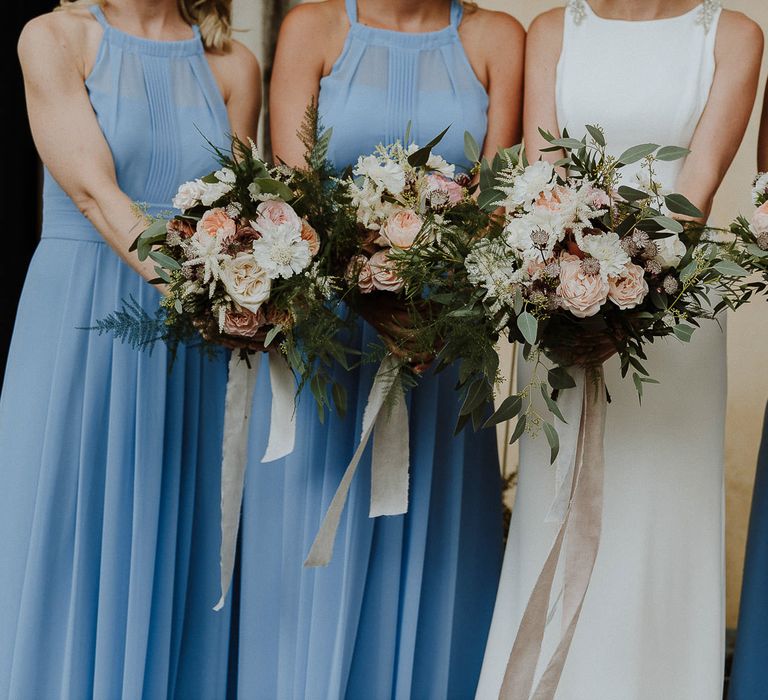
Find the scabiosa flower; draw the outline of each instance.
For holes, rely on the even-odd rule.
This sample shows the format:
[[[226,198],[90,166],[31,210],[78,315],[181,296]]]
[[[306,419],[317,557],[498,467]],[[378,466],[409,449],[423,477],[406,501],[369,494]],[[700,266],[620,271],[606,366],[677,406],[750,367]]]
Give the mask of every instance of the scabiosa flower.
[[[768,232],[764,232],[756,236],[756,242],[759,248],[764,251],[768,250]]]
[[[458,185],[464,188],[468,188],[471,183],[471,177],[466,173],[461,172],[455,175],[454,180]]]
[[[631,236],[628,236],[620,240],[620,246],[630,258],[638,255],[639,251],[633,240]]]
[[[645,266],[645,271],[649,274],[654,276],[661,274],[662,270],[662,266],[656,258],[646,261]]]
[[[547,244],[549,240],[549,235],[545,230],[537,229],[530,234],[531,239],[535,246],[540,248],[544,248]]]
[[[650,242],[650,238],[647,233],[639,230],[635,230],[632,235],[632,241],[635,246],[639,251],[645,249]]]
[[[301,237],[300,233],[289,223],[286,223],[266,228],[262,233],[261,237],[253,242],[253,256],[257,262],[266,272],[270,279],[275,279],[279,277],[289,278],[306,269],[311,261],[311,256],[309,243]]]
[[[559,277],[560,271],[560,266],[557,261],[553,261],[548,263],[545,267],[543,271],[545,276],[551,279],[555,279]]]
[[[679,281],[675,277],[671,275],[667,275],[664,279],[662,283],[662,288],[664,292],[671,295],[677,293],[680,287]]]
[[[600,273],[601,267],[599,260],[592,258],[584,258],[581,262],[581,270],[584,274],[589,275],[596,275]]]
[[[644,247],[642,251],[642,257],[647,260],[655,258],[659,254],[659,249],[654,241],[649,241]]]

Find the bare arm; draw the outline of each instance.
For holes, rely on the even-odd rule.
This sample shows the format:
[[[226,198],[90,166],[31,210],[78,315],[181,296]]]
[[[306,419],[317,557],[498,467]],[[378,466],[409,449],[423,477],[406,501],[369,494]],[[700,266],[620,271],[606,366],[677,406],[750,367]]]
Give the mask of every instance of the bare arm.
[[[506,13],[480,10],[466,15],[460,29],[462,41],[473,68],[489,95],[488,127],[483,148],[483,155],[491,159],[499,148],[506,148],[520,141],[522,134],[523,73],[525,51],[525,31],[518,21]]]
[[[250,50],[238,41],[232,41],[230,50],[226,53],[208,54],[208,61],[220,87],[224,98],[233,135],[245,140],[249,137],[256,141],[262,98],[262,83],[260,67],[256,58]]]
[[[764,98],[758,147],[758,171],[763,172],[768,171],[768,86],[766,86],[766,90]]]
[[[297,135],[303,120],[306,109],[312,101],[317,101],[320,79],[330,71],[332,62],[341,53],[348,27],[343,10],[339,11],[336,3],[310,3],[297,6],[286,17],[280,29],[274,62],[270,90],[270,126],[272,145],[275,156],[291,166],[300,166],[304,164],[305,149]]]
[[[694,134],[690,147],[691,153],[687,158],[677,181],[676,189],[685,195],[707,215],[711,208],[714,197],[742,141],[755,101],[763,48],[763,34],[757,24],[739,12],[723,11],[718,30],[716,46],[716,67],[714,80],[707,104]]]
[[[525,145],[529,160],[533,162],[543,157],[553,162],[563,155],[556,152],[541,153],[541,149],[550,146],[538,132],[539,127],[559,136],[556,107],[556,70],[562,46],[564,12],[561,7],[544,13],[536,18],[529,28],[525,62],[525,87],[523,124]]]
[[[129,246],[146,222],[135,210],[133,203],[118,187],[111,152],[98,124],[84,85],[83,62],[80,52],[85,38],[81,21],[62,13],[55,15],[45,15],[29,22],[20,36],[18,50],[24,76],[27,104],[32,133],[40,157],[53,176],[82,212],[123,260],[147,280],[156,277],[152,261],[139,262],[136,256],[128,252]]]
[[[86,68],[82,53],[87,43],[86,20],[67,13],[41,16],[30,22],[22,33],[19,42],[19,54],[24,75],[30,125],[40,157],[56,180],[107,242],[126,263],[147,280],[155,278],[154,263],[147,261],[141,262],[128,248],[147,222],[136,210],[132,201],[118,186],[112,155],[92,108],[84,83]],[[228,83],[233,87],[224,95],[234,133],[245,135],[256,134],[260,101],[260,80],[256,60],[244,46],[210,63],[227,68]]]

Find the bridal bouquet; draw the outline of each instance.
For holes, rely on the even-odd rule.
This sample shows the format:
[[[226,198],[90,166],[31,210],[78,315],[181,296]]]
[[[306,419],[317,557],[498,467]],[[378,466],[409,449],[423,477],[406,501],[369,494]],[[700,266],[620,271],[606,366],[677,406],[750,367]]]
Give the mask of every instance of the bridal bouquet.
[[[569,367],[598,366],[615,352],[620,357],[622,377],[630,373],[640,399],[645,384],[656,383],[644,366],[647,344],[669,335],[687,343],[702,319],[712,319],[726,306],[734,308],[744,301],[746,270],[735,261],[730,247],[709,239],[704,226],[692,221],[681,222],[670,215],[699,218],[704,215],[681,194],[664,192],[655,178],[654,163],[684,158],[687,149],[646,144],[631,148],[616,158],[607,154],[605,137],[598,127],[589,126],[589,136],[581,140],[544,133],[552,151],[562,150],[566,155],[554,165],[543,160],[529,165],[519,149],[506,150],[494,167],[486,164],[483,181],[486,207],[503,207],[505,218],[504,234],[495,240],[479,240],[465,261],[472,281],[483,289],[492,311],[500,314],[511,339],[522,343],[525,357],[534,361],[533,381],[502,404],[491,422],[518,417],[513,442],[526,431],[542,428],[549,442],[553,462],[559,450],[558,430],[537,411],[534,397],[539,394],[551,414],[563,421],[556,399],[559,391],[576,386]],[[640,161],[642,174],[635,186],[619,183],[621,168]],[[720,299],[711,297],[716,289]]]
[[[268,354],[272,394],[271,427],[264,463],[292,453],[295,437],[295,396],[305,384],[310,387],[321,416],[332,400],[341,414],[346,402],[343,386],[331,381],[330,367],[337,362],[346,366],[347,351],[338,336],[347,323],[338,307],[337,285],[328,274],[334,249],[329,242],[336,229],[347,226],[344,211],[335,205],[335,191],[340,185],[331,178],[326,156],[330,131],[317,138],[316,110],[310,109],[301,134],[308,148],[306,168],[271,167],[259,155],[253,143],[233,138],[231,154],[212,147],[221,167],[205,177],[181,184],[172,204],[180,213],[169,218],[157,218],[135,241],[132,248],[141,260],[150,259],[155,263],[156,283],[165,283],[167,291],[154,317],[131,300],[124,309],[98,322],[96,331],[110,332],[142,349],[163,340],[174,352],[178,345],[201,336],[206,347],[223,346],[234,349],[229,365],[222,464],[222,596],[216,608],[222,608],[232,575],[247,455],[248,427],[260,358]]]
[[[547,519],[560,525],[558,534],[533,590],[513,646],[502,689],[502,697],[553,697],[576,628],[597,555],[601,531],[604,463],[603,442],[608,400],[601,363],[613,354],[619,355],[623,377],[630,372],[640,398],[647,383],[656,383],[645,368],[647,344],[671,335],[686,343],[703,320],[713,320],[722,308],[735,308],[747,298],[746,270],[735,258],[733,245],[717,243],[696,220],[704,215],[682,195],[663,191],[654,174],[657,162],[685,157],[687,149],[647,143],[631,148],[615,158],[608,153],[603,131],[590,125],[583,140],[541,132],[553,150],[564,154],[554,165],[544,162],[528,163],[519,148],[506,151],[492,164],[484,163],[481,181],[486,208],[502,207],[505,213],[504,231],[498,239],[478,240],[465,262],[473,281],[484,290],[487,304],[533,366],[530,383],[504,401],[489,422],[518,418],[511,440],[544,430],[555,466],[556,495]],[[556,571],[565,550],[562,636],[537,686],[533,686]],[[627,184],[620,184],[621,169],[639,162],[641,175]],[[562,443],[554,419],[561,420],[565,438]],[[688,218],[685,222],[672,218],[672,214]]]
[[[344,179],[347,197],[338,204],[349,209],[357,224],[343,243],[337,239],[340,268],[337,275],[345,279],[344,299],[348,306],[377,330],[381,343],[363,359],[379,363],[364,416],[362,438],[307,560],[308,565],[324,565],[331,557],[335,531],[348,487],[369,437],[375,433],[373,442],[371,516],[401,514],[408,510],[408,421],[403,390],[418,383],[420,374],[431,364],[437,373],[452,364],[458,367],[458,388],[463,394],[458,430],[471,419],[479,429],[498,378],[498,356],[494,347],[500,331],[485,313],[464,266],[464,259],[478,239],[497,229],[493,216],[479,208],[472,196],[471,178],[433,152],[445,131],[423,147],[400,142],[380,146],[371,154],[360,156],[350,176]],[[479,149],[468,134],[465,141],[473,162],[479,156]]]

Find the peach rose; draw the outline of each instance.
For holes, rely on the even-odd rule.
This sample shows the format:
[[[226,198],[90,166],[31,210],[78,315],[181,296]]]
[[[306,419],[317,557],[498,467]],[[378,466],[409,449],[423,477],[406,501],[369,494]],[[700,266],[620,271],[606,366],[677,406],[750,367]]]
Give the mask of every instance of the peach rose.
[[[379,290],[385,291],[396,292],[403,288],[404,281],[397,274],[390,259],[388,250],[381,250],[373,254],[370,259],[369,264],[372,276],[372,282],[374,287]]]
[[[608,298],[617,306],[621,309],[631,309],[639,305],[644,299],[648,293],[649,288],[644,276],[644,269],[636,264],[627,263],[625,274],[620,277],[608,277],[609,289]]]
[[[222,239],[234,235],[236,231],[236,224],[234,220],[227,215],[224,209],[220,208],[214,208],[205,212],[197,225],[197,231],[200,235],[204,234],[212,238],[217,238]]]
[[[257,231],[260,230],[260,226],[268,222],[276,226],[288,224],[297,231],[301,231],[302,223],[300,218],[289,204],[279,200],[268,200],[261,203],[257,208],[257,218],[252,224]]]
[[[421,217],[411,209],[399,208],[394,211],[389,217],[382,228],[383,237],[393,246],[404,249],[410,248],[413,244],[422,229],[423,221]]]
[[[262,312],[254,313],[246,309],[241,309],[238,311],[231,310],[226,312],[223,328],[224,333],[235,336],[246,337],[254,337],[262,326],[265,320],[264,316]]]
[[[588,194],[588,202],[592,207],[602,209],[609,208],[611,204],[611,198],[604,190],[593,187],[589,187]]]
[[[571,192],[568,188],[558,185],[552,191],[546,192],[542,192],[535,201],[536,206],[553,211],[557,211],[565,201],[571,197]]]
[[[374,290],[373,274],[369,260],[363,255],[357,255],[352,258],[347,267],[346,276],[349,281],[356,284],[362,293],[369,293]]]
[[[449,205],[455,205],[462,201],[466,190],[456,181],[436,173],[430,173],[427,177],[427,183],[429,191],[440,191],[447,195]]]
[[[758,235],[764,233],[768,232],[768,202],[766,202],[757,209],[754,213],[751,221],[751,225],[754,233]]]
[[[579,318],[584,318],[595,315],[606,300],[609,292],[609,285],[599,274],[593,275],[582,272],[581,260],[576,256],[565,253],[560,258],[560,284],[557,289],[557,294],[563,307]]]
[[[315,229],[304,219],[302,219],[301,236],[302,239],[308,241],[311,256],[313,257],[317,255],[320,249],[320,241],[319,236]]]

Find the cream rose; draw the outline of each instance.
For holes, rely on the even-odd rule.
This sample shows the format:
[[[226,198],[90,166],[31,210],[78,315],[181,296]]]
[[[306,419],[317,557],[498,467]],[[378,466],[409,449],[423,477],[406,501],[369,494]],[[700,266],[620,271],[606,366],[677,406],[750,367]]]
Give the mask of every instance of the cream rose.
[[[301,236],[302,239],[308,242],[310,254],[313,257],[317,255],[320,249],[320,240],[317,231],[304,219],[302,219]]]
[[[262,304],[269,298],[271,285],[270,279],[266,272],[257,264],[252,254],[248,253],[240,253],[235,258],[226,260],[221,266],[221,280],[232,300],[240,306],[254,313],[258,313]]]
[[[236,231],[236,224],[234,220],[230,218],[222,208],[215,208],[205,212],[198,223],[197,228],[198,234],[208,236],[220,240],[234,235]]]
[[[673,234],[669,236],[654,240],[658,250],[656,258],[657,262],[661,265],[662,269],[677,268],[686,252],[686,247],[677,234]]]
[[[757,235],[768,232],[768,201],[759,207],[754,213],[751,222],[752,231]]]
[[[645,298],[648,293],[649,288],[644,276],[644,268],[629,262],[626,266],[625,274],[619,277],[610,277],[608,282],[609,286],[608,298],[617,306],[622,310],[631,309],[639,305]]]
[[[227,311],[225,317],[223,328],[224,333],[235,336],[248,337],[254,337],[264,323],[265,319],[262,311],[254,313],[247,309],[242,309],[238,311]]]
[[[403,288],[404,281],[397,274],[389,257],[388,250],[380,250],[373,254],[369,261],[372,277],[373,286],[378,290],[396,292]]]
[[[205,184],[200,180],[195,180],[184,183],[180,186],[172,202],[173,207],[183,212],[199,204],[202,197],[205,191]]]
[[[576,256],[565,253],[560,258],[560,284],[557,289],[557,294],[563,307],[579,318],[585,318],[596,314],[607,299],[609,288],[608,282],[599,275],[592,275],[582,272],[581,260]]]
[[[252,224],[257,231],[260,231],[262,226],[269,223],[275,226],[286,224],[290,224],[291,229],[297,231],[301,231],[302,227],[302,221],[293,208],[288,204],[279,200],[268,200],[260,204],[257,208],[257,215],[256,219]]]
[[[389,217],[382,228],[382,232],[383,236],[392,246],[404,249],[411,247],[421,231],[423,224],[423,220],[417,213],[410,209],[400,208],[394,211]]]

